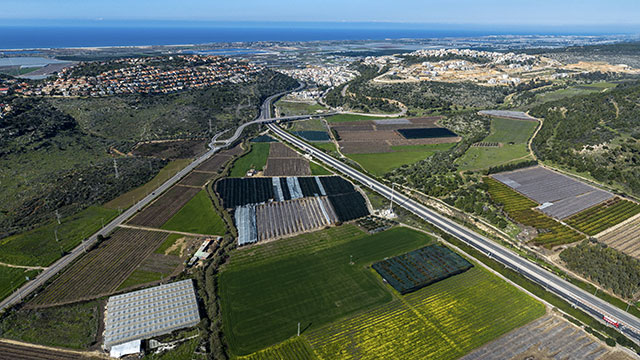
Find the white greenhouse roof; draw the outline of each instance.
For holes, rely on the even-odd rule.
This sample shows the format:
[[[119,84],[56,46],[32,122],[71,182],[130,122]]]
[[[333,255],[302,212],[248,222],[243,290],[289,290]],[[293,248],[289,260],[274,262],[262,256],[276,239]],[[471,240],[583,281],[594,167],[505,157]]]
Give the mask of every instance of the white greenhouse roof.
[[[111,297],[107,301],[104,337],[104,348],[109,350],[112,346],[129,342],[135,340],[141,340],[169,333],[175,330],[196,325],[200,320],[197,302],[192,280],[184,280]]]

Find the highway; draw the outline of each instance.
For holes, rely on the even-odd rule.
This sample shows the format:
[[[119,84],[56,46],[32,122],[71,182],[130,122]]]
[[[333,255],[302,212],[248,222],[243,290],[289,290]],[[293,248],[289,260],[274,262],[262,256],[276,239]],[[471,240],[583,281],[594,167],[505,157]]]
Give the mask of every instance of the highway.
[[[579,308],[602,322],[605,315],[618,321],[621,325],[619,330],[635,341],[640,343],[640,319],[608,303],[564,280],[512,251],[473,231],[431,210],[427,207],[415,201],[396,191],[392,194],[391,188],[364,174],[346,165],[340,161],[311,146],[285,131],[275,124],[268,124],[269,129],[282,138],[303,150],[315,158],[357,181],[368,188],[376,192],[423,219],[505,265],[544,287],[549,291],[559,296],[574,306]]]
[[[228,130],[223,131],[215,135],[209,145],[210,149],[157,188],[106,225],[100,230],[84,241],[70,252],[55,262],[36,277],[26,283],[16,291],[0,302],[0,311],[1,311],[12,305],[19,303],[25,296],[29,295],[64,268],[84,253],[86,249],[93,245],[97,240],[98,235],[106,236],[138,211],[150,203],[175,184],[182,178],[203,162],[220,150],[234,143],[241,135],[244,129],[248,126],[259,123],[266,123],[274,121],[271,117],[271,102],[287,93],[294,91],[299,91],[305,87],[305,83],[300,83],[296,89],[279,93],[268,97],[263,103],[260,108],[260,113],[257,119],[239,126],[231,138],[227,139],[220,145],[216,147],[217,139]],[[297,117],[285,118],[291,120],[301,118],[308,118],[311,116]]]

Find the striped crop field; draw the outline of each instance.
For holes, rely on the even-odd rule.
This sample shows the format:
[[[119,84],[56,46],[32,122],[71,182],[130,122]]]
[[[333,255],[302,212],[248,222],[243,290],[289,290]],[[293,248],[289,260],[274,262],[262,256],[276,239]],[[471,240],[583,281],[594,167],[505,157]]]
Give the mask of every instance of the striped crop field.
[[[312,331],[305,334],[319,359],[455,359],[488,342],[543,315],[545,311],[545,306],[481,268],[475,267],[466,272],[436,283],[388,303]]]
[[[236,360],[308,360],[317,359],[313,351],[304,337],[300,336],[301,337],[294,337],[281,343],[274,345],[270,347],[246,356],[237,357]]]
[[[640,213],[640,205],[617,197],[585,210],[565,220],[567,224],[589,235],[593,236]]]
[[[536,245],[550,249],[558,245],[572,243],[584,239],[583,235],[546,215],[539,211],[533,210],[538,204],[517,192],[506,185],[490,177],[485,177],[484,181],[488,186],[488,191],[493,201],[502,206],[504,212],[514,221],[524,225],[533,227],[537,229],[539,234],[531,241]]]

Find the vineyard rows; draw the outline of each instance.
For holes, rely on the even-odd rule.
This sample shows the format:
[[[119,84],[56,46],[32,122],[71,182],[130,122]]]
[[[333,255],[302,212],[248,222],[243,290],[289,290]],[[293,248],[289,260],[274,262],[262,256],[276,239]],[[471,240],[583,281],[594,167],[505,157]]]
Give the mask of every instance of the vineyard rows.
[[[168,233],[120,228],[115,231],[102,243],[95,249],[90,251],[79,259],[76,263],[61,274],[36,297],[29,303],[34,306],[60,304],[87,299],[91,299],[110,294],[167,238]]]
[[[190,187],[180,186],[178,185],[173,187],[144,209],[127,222],[127,224],[151,227],[160,227],[166,222],[197,194],[201,189]]]
[[[444,280],[405,296],[397,300],[305,334],[318,357],[322,359],[455,359],[465,354],[473,349],[531,321],[545,313],[544,306],[501,280],[480,269],[475,268],[458,276]]]
[[[566,220],[566,223],[583,232],[592,236],[597,234],[634,216],[640,212],[640,205],[633,202],[621,199],[617,197],[581,212]]]
[[[533,210],[538,204],[515,191],[506,185],[492,178],[488,177],[483,180],[488,186],[489,194],[495,203],[502,205],[503,209],[507,216],[514,221],[523,225],[533,227],[538,230],[538,235],[532,240],[534,244],[550,249],[554,246],[571,243],[584,239],[583,235],[538,211]]]
[[[637,239],[640,232],[640,218],[635,218],[619,227],[604,234],[598,237],[599,241],[603,242],[609,246],[619,251],[621,251],[633,257],[640,258],[640,243]]]
[[[375,263],[372,266],[392,287],[402,294],[412,292],[431,284],[442,280],[470,269],[473,265],[457,254],[445,247],[440,245],[430,245],[404,254]]]

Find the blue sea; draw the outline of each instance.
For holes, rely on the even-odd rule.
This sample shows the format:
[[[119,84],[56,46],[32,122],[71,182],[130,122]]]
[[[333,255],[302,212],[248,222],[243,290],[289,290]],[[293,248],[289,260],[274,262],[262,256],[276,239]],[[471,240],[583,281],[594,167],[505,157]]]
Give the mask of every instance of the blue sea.
[[[357,23],[229,23],[217,24],[161,23],[157,22],[97,24],[93,23],[63,24],[45,24],[0,24],[0,49],[18,49],[84,47],[164,45],[199,44],[229,42],[282,41],[347,40],[384,40],[382,39],[465,37],[512,34],[517,35],[540,34],[594,34],[585,29],[549,29],[475,26],[401,24]]]

